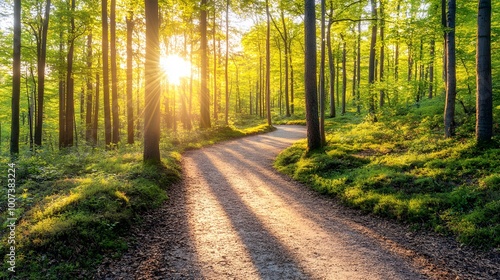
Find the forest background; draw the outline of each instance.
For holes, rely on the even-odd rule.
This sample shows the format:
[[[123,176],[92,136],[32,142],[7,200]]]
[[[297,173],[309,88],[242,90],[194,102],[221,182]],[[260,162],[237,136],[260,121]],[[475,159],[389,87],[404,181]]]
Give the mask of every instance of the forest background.
[[[167,197],[161,189],[179,178],[179,152],[229,138],[272,129],[270,125],[280,123],[305,124],[306,91],[305,68],[306,45],[303,1],[159,1],[158,23],[159,69],[156,83],[161,85],[160,113],[162,167],[145,165],[141,161],[145,123],[151,111],[146,109],[146,8],[142,1],[121,1],[30,0],[21,2],[19,148],[16,153],[19,227],[26,233],[20,242],[19,261],[35,261],[34,271],[41,267],[54,273],[92,265],[79,260],[68,262],[76,245],[68,238],[76,233],[95,247],[86,253],[100,255],[124,250],[126,243],[116,237],[137,213],[158,205]],[[475,0],[457,4],[455,26],[450,28],[450,0],[415,0],[345,1],[327,0],[322,13],[320,2],[316,3],[317,79],[320,117],[323,146],[321,154],[309,154],[304,142],[284,152],[277,161],[277,168],[322,191],[339,197],[350,205],[448,234],[456,234],[463,243],[483,247],[500,245],[499,154],[497,135],[484,147],[478,147],[475,140],[476,86],[476,54],[478,5]],[[13,1],[1,1],[0,6],[0,147],[2,170],[10,163],[13,78],[12,72],[14,31]],[[452,32],[456,35],[456,110],[451,131],[443,121],[448,78],[446,36]],[[499,3],[493,1],[491,34],[493,91],[493,131],[498,135],[499,104],[498,78],[500,20]],[[364,167],[382,163],[389,167],[368,170]],[[93,235],[101,236],[99,241],[91,239]],[[35,257],[35,252],[43,252],[42,257]]]

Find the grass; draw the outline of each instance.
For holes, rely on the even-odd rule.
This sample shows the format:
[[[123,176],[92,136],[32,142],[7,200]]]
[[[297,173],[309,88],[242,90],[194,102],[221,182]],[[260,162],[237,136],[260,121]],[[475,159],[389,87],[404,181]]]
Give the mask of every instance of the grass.
[[[327,132],[328,145],[320,152],[307,152],[305,141],[299,142],[280,154],[274,164],[277,169],[310,186],[320,192],[337,197],[347,205],[383,216],[409,223],[415,228],[429,228],[444,234],[454,234],[460,242],[482,248],[500,248],[500,174],[500,147],[498,138],[488,147],[477,146],[473,136],[473,121],[468,116],[460,115],[456,119],[461,124],[454,139],[443,139],[442,132],[441,102],[433,100],[425,102],[418,108],[413,108],[408,113],[397,115],[387,113],[379,115],[379,121],[375,123],[353,115],[327,120]]]
[[[16,162],[16,235],[15,239],[16,263],[16,278],[21,279],[72,279],[91,278],[95,269],[105,256],[119,257],[127,248],[128,232],[132,225],[141,222],[141,214],[158,207],[168,198],[168,187],[181,178],[180,159],[182,151],[195,148],[238,137],[269,131],[275,128],[260,123],[261,119],[246,117],[244,122],[233,122],[230,126],[218,125],[209,130],[172,133],[163,137],[161,145],[162,155],[162,166],[143,164],[141,145],[123,146],[114,150],[95,149],[83,146],[65,151],[39,151],[35,156],[27,152],[20,155]],[[10,252],[7,204],[7,193],[3,191],[0,195],[0,221],[4,225],[0,230],[0,255],[5,256]],[[0,174],[7,174],[9,160],[7,155],[0,158]],[[11,277],[5,257],[4,266],[0,273],[0,278],[5,279]],[[1,176],[0,181],[3,186],[7,186],[7,176]]]

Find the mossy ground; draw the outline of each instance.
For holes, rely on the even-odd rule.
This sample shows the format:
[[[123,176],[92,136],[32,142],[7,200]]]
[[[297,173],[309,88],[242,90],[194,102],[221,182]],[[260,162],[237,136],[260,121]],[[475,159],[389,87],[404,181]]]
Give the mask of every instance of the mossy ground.
[[[131,226],[141,222],[141,214],[158,207],[168,198],[168,187],[181,178],[180,161],[182,151],[207,145],[241,136],[269,131],[274,128],[266,125],[259,118],[247,117],[244,122],[238,122],[228,126],[218,124],[213,129],[172,132],[162,137],[161,150],[163,163],[159,166],[142,163],[142,145],[123,145],[111,150],[98,149],[84,146],[63,151],[40,150],[36,153],[24,152],[16,159],[16,215],[17,219],[16,234],[16,274],[10,274],[6,269],[10,266],[4,261],[4,267],[0,272],[0,278],[5,279],[14,276],[18,279],[69,279],[92,278],[94,268],[102,261],[104,256],[120,256],[127,248],[128,232]],[[0,194],[0,221],[4,225],[0,230],[0,255],[5,256],[9,252],[7,220],[7,192]],[[1,184],[7,186],[7,170],[10,162],[8,154],[0,158]]]
[[[430,228],[444,234],[454,234],[460,242],[484,248],[500,247],[500,147],[498,137],[487,146],[477,146],[473,134],[473,116],[458,115],[457,120],[460,126],[454,139],[444,139],[442,134],[443,128],[440,102],[433,101],[424,102],[420,107],[409,108],[408,113],[386,112],[378,117],[377,123],[352,113],[327,121],[327,145],[322,151],[306,152],[306,142],[300,142],[281,153],[274,164],[277,169],[310,186],[320,192],[337,197],[347,205],[412,224],[414,228]]]

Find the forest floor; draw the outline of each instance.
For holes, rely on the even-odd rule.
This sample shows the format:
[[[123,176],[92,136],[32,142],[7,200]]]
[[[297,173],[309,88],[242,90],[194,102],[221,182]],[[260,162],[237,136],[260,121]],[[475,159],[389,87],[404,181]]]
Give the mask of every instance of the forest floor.
[[[418,232],[400,223],[347,208],[331,197],[320,194],[301,184],[295,182],[273,169],[273,161],[279,152],[297,140],[305,137],[305,128],[297,126],[278,126],[278,130],[270,133],[225,142],[209,147],[184,153],[182,162],[184,179],[182,183],[175,185],[168,191],[170,199],[159,209],[149,212],[140,226],[133,229],[130,248],[119,260],[107,258],[98,269],[95,279],[494,279],[500,275],[498,256],[462,246],[451,238],[422,230]]]

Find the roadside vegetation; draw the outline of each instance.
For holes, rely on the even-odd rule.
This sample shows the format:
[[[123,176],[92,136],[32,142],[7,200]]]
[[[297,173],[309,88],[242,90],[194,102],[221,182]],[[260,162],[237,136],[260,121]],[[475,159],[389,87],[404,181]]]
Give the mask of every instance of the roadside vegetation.
[[[498,135],[489,146],[477,146],[474,135],[474,117],[463,113],[456,118],[460,126],[454,139],[443,139],[442,102],[424,101],[417,107],[408,108],[406,112],[386,112],[378,116],[378,123],[351,113],[327,121],[327,144],[320,152],[308,153],[305,141],[297,143],[280,154],[275,163],[277,169],[310,186],[320,192],[336,197],[346,204],[353,207],[411,224],[416,229],[427,228],[443,234],[454,234],[461,243],[482,248],[500,248],[500,148]]]
[[[162,166],[143,164],[142,145],[120,146],[116,149],[106,150],[83,146],[60,151],[51,151],[41,150],[36,153],[22,153],[16,161],[16,198],[15,215],[18,219],[15,232],[16,274],[17,279],[69,279],[90,278],[93,270],[102,260],[105,255],[119,257],[127,248],[128,230],[135,224],[141,223],[141,214],[158,207],[168,198],[168,188],[181,178],[180,161],[182,150],[197,148],[217,142],[247,135],[269,131],[274,128],[259,124],[258,119],[253,117],[244,122],[238,122],[230,126],[219,126],[203,131],[181,131],[162,137]],[[1,229],[0,255],[5,256],[9,253],[11,244],[8,243],[9,230],[7,226],[9,215],[7,208],[7,192],[2,192],[0,196],[0,217],[4,224]],[[9,156],[1,156],[0,161],[0,172],[7,175]],[[8,265],[4,260],[0,278],[5,279],[9,277]],[[1,179],[1,185],[7,185],[6,176]]]

